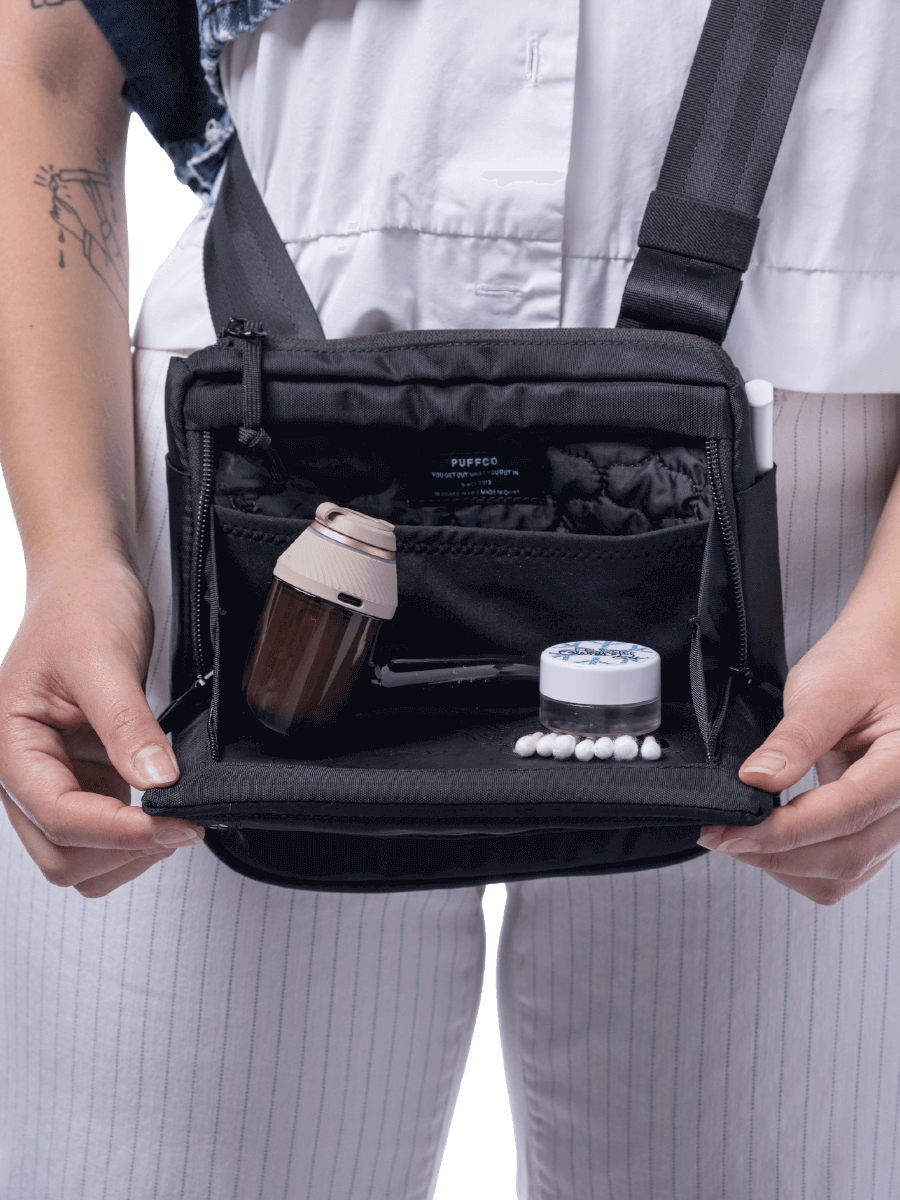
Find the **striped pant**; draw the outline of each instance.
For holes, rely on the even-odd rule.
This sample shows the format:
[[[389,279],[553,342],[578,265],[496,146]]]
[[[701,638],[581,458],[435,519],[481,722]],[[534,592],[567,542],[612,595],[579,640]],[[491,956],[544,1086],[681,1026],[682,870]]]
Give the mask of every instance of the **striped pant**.
[[[316,894],[269,887],[233,874],[202,847],[183,851],[100,902],[48,886],[5,826],[0,837],[0,950],[5,964],[0,999],[0,1200],[409,1200],[431,1196],[473,1028],[485,964],[480,888],[388,895]],[[834,909],[820,909],[753,869],[715,854],[657,872],[510,885],[497,967],[501,1031],[517,1141],[521,1200],[805,1200],[888,1200],[900,1194],[897,1146],[900,1109],[900,952],[890,953],[896,867]],[[856,579],[900,454],[900,411],[896,397],[782,395],[778,396],[776,434],[789,657],[794,661],[832,622]],[[169,606],[161,387],[166,355],[138,353],[140,491],[138,502],[144,573],[157,615],[157,637],[147,688],[155,711],[165,703]]]

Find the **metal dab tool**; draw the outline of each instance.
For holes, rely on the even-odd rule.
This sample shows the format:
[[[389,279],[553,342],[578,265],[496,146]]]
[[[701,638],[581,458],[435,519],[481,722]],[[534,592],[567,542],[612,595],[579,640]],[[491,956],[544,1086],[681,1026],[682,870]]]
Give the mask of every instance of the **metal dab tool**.
[[[538,680],[539,668],[535,665],[526,664],[511,656],[484,655],[442,659],[411,659],[395,658],[382,665],[374,665],[375,682],[383,687],[390,688],[423,684],[440,684],[481,680]]]

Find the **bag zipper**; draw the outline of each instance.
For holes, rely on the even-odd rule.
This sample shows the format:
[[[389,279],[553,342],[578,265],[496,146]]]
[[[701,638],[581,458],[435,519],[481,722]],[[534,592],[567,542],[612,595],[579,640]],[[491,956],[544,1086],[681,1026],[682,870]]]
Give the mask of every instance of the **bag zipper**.
[[[202,630],[203,552],[208,522],[213,480],[213,431],[207,430],[202,433],[201,473],[192,552],[191,576],[192,582],[191,611],[191,627],[192,647],[196,676],[193,687],[203,687],[213,673],[207,671],[203,649]],[[219,335],[221,343],[233,338],[240,340],[243,346],[253,346],[251,355],[245,353],[242,372],[245,395],[245,415],[258,420],[260,381],[258,377],[260,371],[259,346],[267,335],[258,322],[232,317]],[[240,439],[243,443],[253,445],[254,439],[268,441],[267,435],[258,427],[254,429],[240,431],[249,435]]]
[[[214,671],[207,668],[203,649],[201,620],[203,577],[203,546],[207,525],[213,475],[213,456],[212,433],[206,430],[202,435],[201,476],[196,513],[195,530],[191,553],[190,578],[190,602],[189,611],[191,647],[195,677],[183,693],[171,701],[157,719],[164,732],[178,733],[202,709],[207,687],[213,679]]]
[[[710,760],[715,756],[718,739],[728,708],[734,676],[738,676],[747,684],[754,682],[749,666],[749,640],[746,607],[738,543],[726,497],[722,473],[719,443],[714,438],[706,441],[706,458],[714,505],[725,553],[726,563],[737,615],[739,648],[737,663],[729,667],[730,675],[726,683],[719,709],[711,725],[707,742],[707,756]]]
[[[202,707],[206,688],[212,680],[215,670],[207,668],[202,632],[203,554],[207,535],[213,480],[213,433],[207,430],[202,433],[201,466],[191,557],[190,580],[190,636],[195,678],[185,692],[171,703],[163,714],[172,728],[186,724]],[[233,317],[220,333],[220,342],[238,338],[244,350],[242,375],[245,394],[245,417],[249,417],[254,427],[240,429],[240,441],[252,448],[258,445],[267,449],[269,438],[258,425],[260,384],[259,347],[266,334],[257,323]]]
[[[192,648],[196,675],[195,686],[202,685],[208,678],[202,638],[203,549],[207,530],[213,475],[213,436],[211,431],[203,431],[202,436],[201,473],[192,550],[191,577],[192,585],[191,608],[191,628]]]

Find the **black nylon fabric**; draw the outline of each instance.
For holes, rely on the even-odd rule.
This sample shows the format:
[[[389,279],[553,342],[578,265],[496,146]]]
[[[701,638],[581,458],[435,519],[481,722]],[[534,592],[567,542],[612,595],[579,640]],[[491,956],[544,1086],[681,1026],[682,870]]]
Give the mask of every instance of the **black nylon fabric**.
[[[691,198],[657,190],[651,194],[639,233],[638,245],[701,260],[743,272],[748,267],[759,225],[759,220]]]
[[[726,334],[740,289],[740,275],[749,264],[761,207],[819,17],[822,0],[721,0],[711,5],[662,166],[656,190],[651,194],[638,240],[640,249],[626,284],[618,323],[621,327],[684,330],[721,342]]]
[[[378,661],[502,654],[535,665],[545,645],[578,639],[580,631],[596,625],[598,611],[610,639],[628,641],[636,628],[663,658],[668,698],[689,699],[686,662],[698,597],[694,589],[711,531],[707,522],[632,535],[612,536],[445,527],[397,527],[399,608],[394,619],[382,627],[377,645]],[[222,597],[217,627],[225,654],[218,673],[224,700],[214,718],[242,737],[241,674],[278,557],[307,524],[215,507],[213,519],[217,593]],[[432,746],[435,722],[469,726],[470,718],[490,724],[505,705],[523,706],[533,720],[538,701],[535,682],[521,684],[392,690],[361,686],[358,697],[366,732],[356,723],[347,735],[365,748],[365,762],[376,752],[378,739],[393,736],[392,725],[398,721],[428,748],[421,754],[444,756],[443,743]],[[722,584],[704,603],[714,624],[720,624],[727,604]],[[486,761],[478,747],[466,744],[465,760],[487,764],[508,758],[492,744]],[[402,757],[407,765],[416,757],[409,747]],[[290,746],[276,746],[280,754],[290,753]]]
[[[778,723],[785,670],[773,470],[756,480],[747,398],[738,372],[717,345],[728,325],[755,236],[756,218],[818,15],[821,0],[713,0],[615,330],[437,331],[327,342],[237,148],[207,238],[204,259],[213,320],[224,332],[216,346],[169,365],[166,405],[173,582],[173,705],[166,716],[182,772],[176,785],[144,793],[147,812],[190,817],[208,826],[207,845],[234,870],[281,886],[379,891],[651,868],[693,857],[700,824],[756,824],[770,813],[775,797],[740,783],[738,766]],[[537,687],[534,679],[386,689],[365,673],[332,728],[287,740],[262,728],[243,703],[242,678],[277,556],[305,527],[319,497],[342,500],[397,521],[399,609],[382,630],[371,662],[498,654],[533,667],[545,644],[595,637],[652,644],[662,659],[661,760],[603,763],[516,758],[515,739],[536,727]],[[434,492],[448,454],[452,465],[488,462],[514,482],[497,502],[490,476],[479,493]]]
[[[736,370],[720,349],[689,335],[603,330],[524,331],[520,346],[513,331],[465,333],[395,334],[324,345],[277,342],[263,347],[265,423],[279,445],[306,443],[318,425],[341,447],[349,435],[366,434],[371,445],[394,445],[397,428],[439,435],[442,430],[479,431],[490,428],[505,438],[511,429],[559,432],[562,424],[582,439],[588,431],[627,429],[633,436],[637,421],[651,431],[665,430],[676,445],[686,436],[728,438],[736,489],[746,489],[756,474],[746,406]],[[225,341],[218,346],[171,362],[166,392],[173,585],[178,603],[173,610],[173,694],[179,695],[195,677],[188,640],[191,581],[190,551],[197,519],[197,489],[201,471],[200,435],[205,428],[232,441],[222,451],[238,453],[235,434],[245,418],[241,343]],[[283,463],[290,475],[290,453]]]
[[[480,881],[652,867],[692,856],[700,823],[756,823],[769,812],[774,798],[739,783],[736,767],[777,722],[781,661],[780,608],[768,599],[751,622],[749,666],[772,690],[741,682],[733,691],[715,752],[709,757],[703,727],[717,715],[737,649],[732,591],[711,498],[707,448],[717,445],[729,477],[723,496],[753,595],[778,596],[773,481],[754,480],[747,405],[739,377],[723,352],[689,335],[600,330],[487,337],[481,333],[367,340],[333,347],[283,342],[262,346],[260,416],[278,458],[240,443],[246,358],[236,340],[172,364],[167,399],[173,561],[182,580],[174,629],[173,692],[195,678],[192,626],[198,626],[210,681],[194,690],[194,720],[176,732],[174,744],[183,772],[176,786],[145,793],[146,811],[191,816],[208,826],[209,846],[236,870],[283,885],[377,891]],[[383,658],[505,652],[534,663],[543,645],[593,634],[654,644],[664,658],[663,760],[591,765],[516,759],[511,745],[536,724],[537,690],[534,682],[384,690],[363,681],[332,736],[318,734],[315,746],[288,743],[258,726],[243,703],[240,680],[277,556],[304,529],[317,496],[298,487],[313,469],[324,492],[370,483],[386,458],[396,494],[432,439],[456,438],[463,431],[540,449],[556,514],[549,529],[510,527],[511,506],[455,510],[459,523],[428,523],[435,514],[410,501],[397,531],[400,607],[375,646]],[[567,505],[614,499],[621,515],[598,535],[558,518]],[[208,517],[198,522],[205,439],[212,437]],[[689,666],[696,619],[702,628],[699,688]],[[641,443],[618,440],[626,426],[653,434]],[[634,531],[635,512],[652,528]],[[191,597],[201,596],[198,622]]]
[[[249,172],[238,137],[234,134],[216,203],[204,242],[204,276],[214,329],[219,333],[233,317],[264,323],[265,331],[274,336],[313,338],[325,338],[317,314],[274,226]]]
[[[760,210],[821,10],[821,0],[727,0],[711,5],[661,169],[658,186],[662,191],[679,193],[753,217]]]
[[[717,263],[641,246],[630,272],[619,320],[619,327],[666,329],[693,333],[720,343],[725,337],[740,291],[742,280],[738,270]]]
[[[287,748],[235,711],[220,760],[209,760],[204,715],[195,719],[174,743],[183,771],[178,783],[146,794],[144,808],[155,815],[184,816],[206,825],[224,821],[241,827],[341,831],[400,837],[442,832],[449,836],[503,835],[529,830],[618,828],[636,825],[757,824],[772,810],[772,795],[740,783],[736,768],[754,748],[777,707],[764,692],[751,698],[739,697],[729,710],[722,751],[713,763],[708,760],[687,702],[672,705],[664,714],[660,735],[667,749],[662,761],[584,765],[575,760],[517,759],[510,751],[516,739],[535,725],[529,704],[499,716],[488,700],[468,703],[467,724],[450,725],[454,715],[447,702],[417,716],[411,699],[381,711],[363,710],[343,723],[341,736]],[[403,718],[408,728],[399,730],[391,723]]]
[[[570,833],[554,830],[512,835],[506,838],[482,837],[456,838],[452,842],[443,837],[381,838],[312,832],[287,838],[278,832],[252,829],[208,829],[204,843],[228,867],[259,881],[304,890],[345,892],[412,891],[439,887],[460,887],[492,882],[521,882],[529,879],[655,869],[686,861],[704,852],[696,843],[700,826],[673,829],[625,829]]]
[[[564,412],[567,425],[596,427],[599,411],[607,428],[658,429],[693,437],[735,437],[738,486],[748,486],[754,476],[753,451],[742,407],[728,398],[742,384],[739,374],[721,348],[691,336],[650,331],[560,330],[522,331],[422,331],[319,343],[270,339],[262,347],[261,368],[265,377],[266,425],[388,425],[411,429],[437,428],[445,425],[478,431],[489,428],[528,429],[543,423],[557,424]],[[185,431],[230,428],[244,422],[243,352],[240,339],[224,339],[220,345],[171,362],[167,386],[170,456],[179,465],[187,460]]]

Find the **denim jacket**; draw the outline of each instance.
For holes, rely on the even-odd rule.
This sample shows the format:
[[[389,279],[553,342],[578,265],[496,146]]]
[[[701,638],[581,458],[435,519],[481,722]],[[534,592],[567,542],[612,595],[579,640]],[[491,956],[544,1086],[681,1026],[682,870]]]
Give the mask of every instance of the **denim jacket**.
[[[218,59],[225,45],[240,34],[250,30],[289,0],[85,0],[86,6],[109,43],[126,75],[123,95],[174,161],[176,175],[202,196],[210,197],[234,127],[223,101],[218,76]]]

